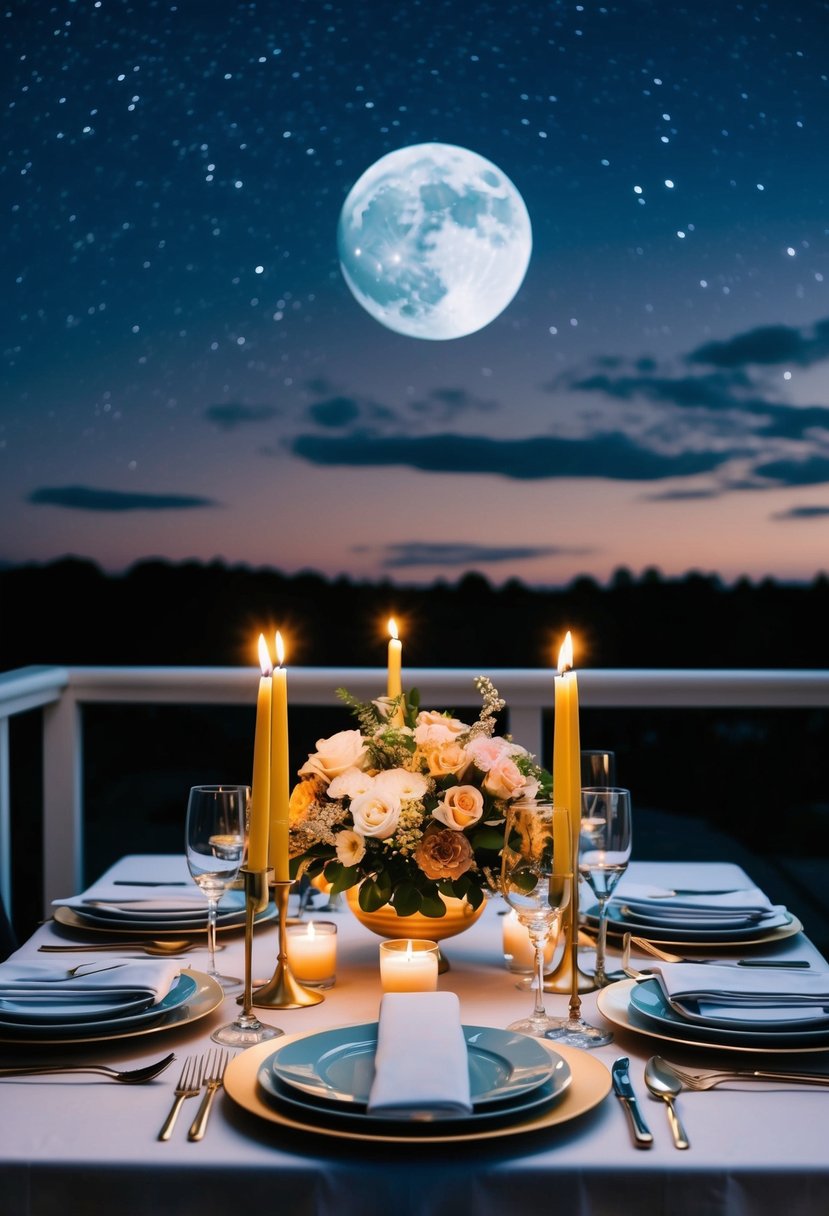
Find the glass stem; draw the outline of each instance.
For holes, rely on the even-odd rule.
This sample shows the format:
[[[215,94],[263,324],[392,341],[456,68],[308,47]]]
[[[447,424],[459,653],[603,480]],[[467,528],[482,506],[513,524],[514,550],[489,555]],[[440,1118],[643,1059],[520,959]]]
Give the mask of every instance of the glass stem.
[[[543,1002],[544,982],[544,977],[546,934],[529,931],[535,954],[535,996],[533,1018],[546,1018],[546,1010]]]
[[[596,965],[594,977],[594,981],[597,987],[606,986],[607,980],[605,969],[606,940],[607,928],[607,897],[598,897],[598,930],[596,952]]]
[[[215,959],[218,899],[208,896],[208,914],[207,933],[208,955],[208,967],[207,974],[214,977],[217,973]]]

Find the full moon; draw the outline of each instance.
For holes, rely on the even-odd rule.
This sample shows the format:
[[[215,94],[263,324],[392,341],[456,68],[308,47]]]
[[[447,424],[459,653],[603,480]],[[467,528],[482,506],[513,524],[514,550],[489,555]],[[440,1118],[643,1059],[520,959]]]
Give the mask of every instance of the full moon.
[[[489,160],[463,147],[435,142],[399,148],[378,160],[356,181],[342,206],[336,235],[342,275],[358,303],[381,324],[401,334],[422,339],[443,340],[465,336],[480,330],[503,312],[521,286],[531,257],[532,239],[530,219],[522,197],[508,177]]]

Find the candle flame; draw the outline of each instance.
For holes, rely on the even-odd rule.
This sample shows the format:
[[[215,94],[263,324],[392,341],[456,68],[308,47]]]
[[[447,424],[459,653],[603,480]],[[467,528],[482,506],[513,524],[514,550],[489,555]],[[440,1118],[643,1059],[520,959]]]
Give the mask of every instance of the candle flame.
[[[310,938],[314,938],[316,934],[315,926],[313,921],[309,921],[307,929],[307,936]]]
[[[398,640],[399,636],[397,626],[394,618],[390,618],[388,622],[388,629],[390,636],[393,640]]]
[[[413,953],[412,942],[410,939],[407,943],[406,958],[407,963],[411,963],[413,959]]]
[[[280,667],[284,664],[285,654],[285,649],[281,633],[277,630],[275,637],[275,642],[277,661]]]
[[[258,643],[259,660],[263,676],[270,676],[273,670],[271,661],[264,635],[260,633]]]
[[[573,668],[573,645],[570,631],[568,631],[559,652],[558,661],[558,669],[561,674]]]

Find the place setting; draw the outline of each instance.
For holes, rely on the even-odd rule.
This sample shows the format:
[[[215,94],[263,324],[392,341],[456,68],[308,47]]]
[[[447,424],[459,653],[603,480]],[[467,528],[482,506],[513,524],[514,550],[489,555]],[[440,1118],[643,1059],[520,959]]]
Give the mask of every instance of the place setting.
[[[598,1009],[608,1021],[625,1029],[685,1046],[744,1052],[780,1053],[829,1052],[829,970],[785,965],[785,960],[752,959],[749,967],[740,960],[686,960],[673,963],[650,957],[644,970],[637,970],[630,965],[630,937],[626,937],[622,965],[629,978],[611,984],[598,994]]]
[[[282,1037],[277,1046],[266,1042],[243,1052],[229,1063],[223,1084],[231,1100],[251,1114],[279,1127],[327,1137],[411,1144],[434,1144],[514,1135],[550,1128],[581,1116],[600,1103],[610,1090],[610,1075],[596,1058],[509,1029],[462,1024],[458,997],[451,991],[388,992],[383,995],[377,1021]]]
[[[99,959],[67,968],[63,959],[17,959],[13,957],[0,964],[0,1042],[19,1045],[44,1046],[102,1041],[160,1032],[193,1023],[216,1009],[225,995],[215,980],[199,972],[183,969],[177,960],[117,958]]]

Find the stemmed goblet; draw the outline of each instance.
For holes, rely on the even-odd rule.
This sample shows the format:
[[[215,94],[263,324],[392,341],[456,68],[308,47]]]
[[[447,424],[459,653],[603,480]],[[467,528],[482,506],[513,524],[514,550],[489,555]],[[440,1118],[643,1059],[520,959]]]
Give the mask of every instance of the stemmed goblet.
[[[545,954],[548,941],[560,931],[562,915],[570,900],[573,880],[570,840],[570,819],[568,811],[549,802],[527,802],[514,802],[508,811],[502,855],[501,888],[503,895],[527,929],[534,951],[535,972],[534,1007],[530,1016],[510,1024],[507,1029],[542,1038],[560,1025],[561,1020],[548,1016],[543,1002]]]
[[[620,787],[596,786],[583,788],[581,799],[580,841],[578,866],[580,875],[588,882],[597,900],[598,912],[598,930],[594,984],[598,989],[613,982],[606,972],[607,905],[615,887],[627,868],[631,853],[632,837],[631,804],[629,791]]]
[[[222,897],[238,876],[244,858],[246,811],[251,787],[243,785],[201,785],[191,787],[188,798],[185,833],[187,865],[192,878],[206,897],[208,904],[208,973],[227,993],[242,987],[242,979],[220,975],[217,971],[215,960],[217,910]]]

